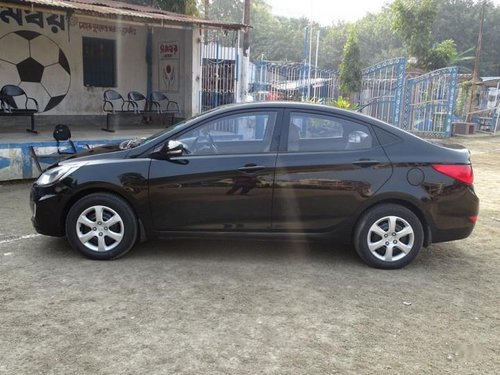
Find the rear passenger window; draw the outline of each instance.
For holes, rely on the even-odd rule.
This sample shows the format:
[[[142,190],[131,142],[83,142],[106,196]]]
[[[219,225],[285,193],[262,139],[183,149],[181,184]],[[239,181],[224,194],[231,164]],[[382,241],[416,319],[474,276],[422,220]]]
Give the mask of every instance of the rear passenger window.
[[[372,136],[367,126],[345,119],[325,115],[308,113],[292,112],[290,118],[288,137],[288,152],[310,152],[333,151],[360,149],[367,149],[372,147]]]

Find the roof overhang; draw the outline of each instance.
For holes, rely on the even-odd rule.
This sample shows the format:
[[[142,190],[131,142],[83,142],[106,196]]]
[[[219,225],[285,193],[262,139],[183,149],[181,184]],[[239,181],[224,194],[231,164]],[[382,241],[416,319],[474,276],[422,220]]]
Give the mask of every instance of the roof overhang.
[[[481,77],[483,85],[487,87],[497,87],[498,84],[499,86],[500,81],[500,77]]]
[[[0,6],[5,7],[18,7],[27,9],[31,11],[36,10],[58,12],[99,18],[123,22],[138,23],[154,27],[185,26],[222,29],[229,30],[240,30],[248,28],[245,24],[231,23],[219,21],[202,19],[186,15],[169,12],[150,7],[125,3],[117,1],[91,0],[0,0]]]

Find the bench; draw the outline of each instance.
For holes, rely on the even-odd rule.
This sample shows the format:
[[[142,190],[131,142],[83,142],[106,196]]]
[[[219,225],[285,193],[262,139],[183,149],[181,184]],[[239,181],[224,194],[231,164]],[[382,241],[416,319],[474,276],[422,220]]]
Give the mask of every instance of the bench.
[[[23,116],[30,117],[30,128],[25,130],[35,134],[39,133],[35,129],[35,122],[34,115],[39,112],[38,102],[33,98],[28,96],[23,89],[15,85],[8,84],[2,87],[0,91],[0,116]],[[30,100],[33,104],[31,107],[29,106]],[[22,102],[22,106],[18,104]]]
[[[151,99],[150,101],[151,105],[151,109],[154,109],[157,113],[170,114],[171,116],[171,120],[170,124],[172,125],[174,121],[175,115],[176,114],[180,113],[179,106],[177,102],[169,100],[167,96],[164,93],[156,91],[151,93]]]
[[[118,113],[134,113],[134,105],[130,101],[126,100],[115,90],[109,89],[104,92],[103,99],[103,111],[106,112],[106,128],[102,128],[103,131],[114,132],[114,130],[110,128],[110,116],[114,115]]]
[[[119,114],[148,116],[157,115],[171,115],[171,119],[170,124],[173,124],[174,120],[175,114],[179,112],[178,102],[170,101],[166,95],[160,92],[153,92],[149,101],[142,93],[135,91],[130,91],[127,96],[127,101],[115,90],[110,89],[105,91],[104,94],[103,111],[106,112],[106,128],[102,128],[103,131],[114,132],[110,125],[110,120],[111,116]]]

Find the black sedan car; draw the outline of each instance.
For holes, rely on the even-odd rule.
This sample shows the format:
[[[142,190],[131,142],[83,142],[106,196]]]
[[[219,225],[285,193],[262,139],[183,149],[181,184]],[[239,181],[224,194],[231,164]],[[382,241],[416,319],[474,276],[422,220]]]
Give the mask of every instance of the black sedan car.
[[[432,243],[466,238],[473,230],[478,213],[478,200],[473,187],[473,174],[469,152],[464,148],[434,144],[385,123],[358,113],[323,106],[299,103],[264,102],[222,107],[197,116],[153,136],[93,149],[51,166],[35,182],[31,190],[32,222],[39,233],[52,236],[66,236],[70,245],[91,259],[114,259],[127,253],[137,241],[153,237],[226,235],[301,237],[321,237],[331,239],[332,245],[341,240],[351,241],[361,258],[369,265],[380,268],[400,268],[410,263],[422,247]]]

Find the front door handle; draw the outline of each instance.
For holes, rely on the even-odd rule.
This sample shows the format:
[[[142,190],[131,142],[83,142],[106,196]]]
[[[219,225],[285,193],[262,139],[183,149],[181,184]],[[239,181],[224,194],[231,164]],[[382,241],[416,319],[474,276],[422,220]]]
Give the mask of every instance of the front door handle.
[[[257,165],[251,165],[249,166],[245,166],[238,168],[238,171],[245,173],[255,173],[266,168],[265,166]]]
[[[381,162],[377,160],[371,159],[361,159],[359,160],[352,163],[352,164],[356,166],[362,167],[362,168],[375,166],[376,165],[381,164]]]

